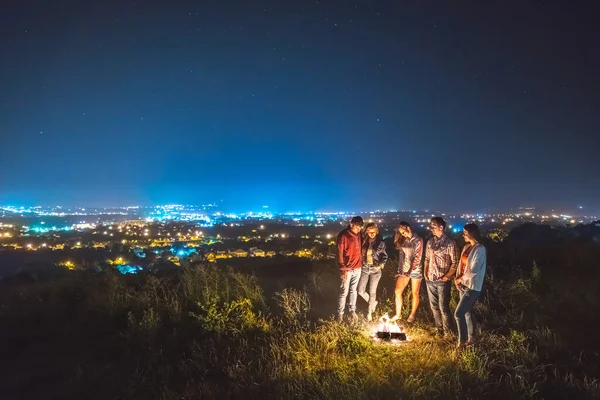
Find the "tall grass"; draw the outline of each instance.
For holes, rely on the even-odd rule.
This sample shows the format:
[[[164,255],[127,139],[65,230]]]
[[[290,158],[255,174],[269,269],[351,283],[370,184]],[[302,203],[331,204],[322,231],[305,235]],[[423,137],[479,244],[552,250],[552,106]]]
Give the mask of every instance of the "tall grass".
[[[592,397],[600,395],[596,354],[579,349],[552,326],[539,324],[548,304],[540,268],[507,281],[492,279],[476,310],[481,329],[478,345],[463,351],[456,351],[453,342],[431,336],[425,289],[417,322],[406,328],[412,341],[394,347],[372,341],[369,336],[373,327],[364,321],[351,325],[314,317],[313,306],[334,308],[336,292],[323,289],[337,287],[337,277],[329,271],[316,268],[306,276],[306,290],[287,288],[271,294],[276,304],[270,309],[259,278],[232,269],[206,265],[188,268],[164,278],[151,275],[132,276],[73,274],[51,282],[13,288],[0,294],[3,335],[0,345],[3,352],[3,398],[145,398],[168,399],[199,398],[328,398],[351,399],[390,398],[507,398]],[[382,281],[379,313],[393,311],[393,278]],[[406,304],[410,305],[410,288],[406,289]]]

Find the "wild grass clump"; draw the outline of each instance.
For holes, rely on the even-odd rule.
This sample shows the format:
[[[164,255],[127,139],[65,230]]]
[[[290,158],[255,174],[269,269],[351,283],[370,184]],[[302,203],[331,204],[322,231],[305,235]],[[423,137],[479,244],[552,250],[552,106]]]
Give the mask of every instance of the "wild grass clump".
[[[282,290],[275,293],[275,299],[281,310],[283,322],[289,325],[300,326],[308,324],[308,314],[310,310],[310,295],[304,290],[299,290],[291,288],[285,288]]]
[[[205,304],[197,301],[198,311],[189,311],[190,316],[197,320],[200,324],[203,330],[209,333],[237,335],[242,334],[250,330],[259,330],[265,332],[269,329],[269,323],[260,313],[255,311],[249,298],[243,298],[219,305],[215,303]]]

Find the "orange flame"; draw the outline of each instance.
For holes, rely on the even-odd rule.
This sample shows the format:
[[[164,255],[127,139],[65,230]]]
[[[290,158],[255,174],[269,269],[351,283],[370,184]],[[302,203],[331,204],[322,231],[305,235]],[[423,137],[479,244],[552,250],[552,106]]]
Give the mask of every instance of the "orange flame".
[[[378,332],[393,333],[404,333],[403,329],[394,321],[391,320],[387,313],[379,318],[379,323],[373,330],[371,336],[375,341],[380,342],[381,340],[377,335]],[[404,342],[397,339],[391,339],[389,342],[394,344]],[[406,341],[410,340],[407,334],[406,336]]]

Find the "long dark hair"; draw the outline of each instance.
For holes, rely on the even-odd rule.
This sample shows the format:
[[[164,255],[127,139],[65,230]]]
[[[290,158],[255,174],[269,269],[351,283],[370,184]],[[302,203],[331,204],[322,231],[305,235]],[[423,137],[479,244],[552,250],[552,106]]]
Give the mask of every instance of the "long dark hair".
[[[468,232],[470,236],[474,238],[478,243],[482,243],[482,236],[478,226],[473,223],[469,223],[465,225],[463,229],[467,232]]]
[[[403,227],[413,230],[412,229],[409,223],[405,221],[401,221],[397,228],[396,233],[394,239],[394,244],[396,248],[396,249],[400,250],[407,239],[402,235],[400,234],[399,230],[402,226]]]

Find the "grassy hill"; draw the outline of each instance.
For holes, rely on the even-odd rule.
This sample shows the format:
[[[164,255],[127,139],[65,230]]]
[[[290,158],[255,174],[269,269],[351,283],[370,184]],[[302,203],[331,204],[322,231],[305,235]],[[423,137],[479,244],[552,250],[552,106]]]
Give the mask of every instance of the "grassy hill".
[[[388,398],[600,398],[600,345],[595,336],[600,305],[597,289],[600,249],[590,243],[564,243],[560,246],[512,247],[507,243],[489,245],[491,257],[483,295],[475,310],[481,332],[478,346],[458,353],[454,343],[434,336],[425,289],[416,324],[406,327],[412,341],[394,347],[370,340],[371,326],[364,321],[344,325],[333,321],[339,278],[334,264],[327,262],[238,266],[195,265],[170,274],[121,276],[113,273],[67,272],[48,280],[22,284],[7,284],[0,290],[0,336],[2,398],[80,398],[93,399],[122,398],[166,399],[218,398],[326,398],[349,399]],[[389,261],[380,284],[380,312],[392,312],[394,260]],[[360,312],[367,307],[359,297]],[[458,297],[454,291],[452,309]]]

